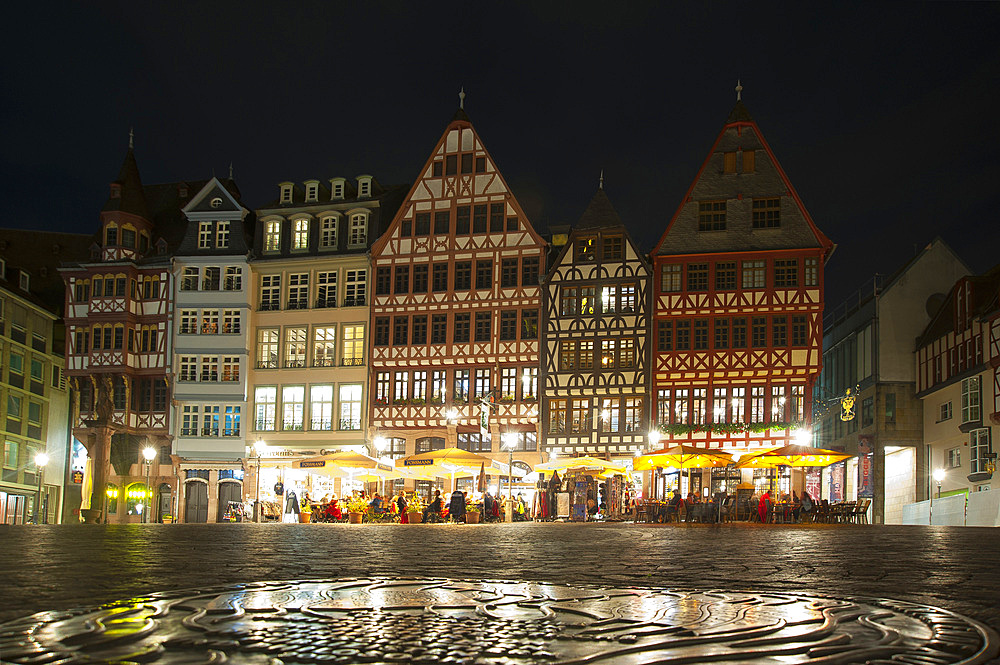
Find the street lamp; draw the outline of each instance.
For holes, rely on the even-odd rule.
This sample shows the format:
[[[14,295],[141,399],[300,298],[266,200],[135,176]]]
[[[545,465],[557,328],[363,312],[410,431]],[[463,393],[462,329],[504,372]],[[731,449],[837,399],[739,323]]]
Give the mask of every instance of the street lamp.
[[[647,434],[647,438],[648,444],[651,449],[655,449],[659,442],[661,438],[661,434],[659,430],[654,428],[650,430]]]
[[[38,524],[40,514],[44,524],[47,523],[47,510],[41,510],[40,505],[42,501],[42,490],[44,471],[44,467],[49,463],[49,456],[43,452],[39,452],[34,456],[34,461],[37,471],[37,478],[38,482],[37,497],[35,504],[35,523]]]
[[[256,471],[255,478],[256,482],[254,508],[254,521],[259,524],[260,520],[259,497],[260,481],[261,456],[267,452],[268,446],[264,441],[257,441],[255,445],[251,447],[251,456],[256,456]]]
[[[940,499],[941,497],[941,485],[943,480],[945,476],[945,471],[942,467],[934,470],[933,477],[937,484],[937,498]]]
[[[506,516],[506,521],[512,521],[513,504],[512,499],[512,456],[518,440],[518,435],[514,432],[507,432],[502,435],[502,449],[506,449],[508,453],[508,508]]]
[[[152,499],[152,494],[150,486],[150,474],[152,461],[156,457],[157,453],[151,446],[147,446],[142,451],[146,469],[146,504],[142,516],[142,523],[149,523],[148,515]]]

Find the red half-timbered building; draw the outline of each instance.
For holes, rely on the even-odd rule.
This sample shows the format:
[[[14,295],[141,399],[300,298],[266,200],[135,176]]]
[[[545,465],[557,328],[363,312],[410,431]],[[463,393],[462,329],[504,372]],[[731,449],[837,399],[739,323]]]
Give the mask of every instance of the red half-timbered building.
[[[392,456],[455,446],[508,461],[507,451],[501,449],[503,435],[510,433],[515,458],[531,466],[538,462],[539,277],[544,271],[546,242],[536,233],[463,109],[459,109],[441,136],[389,228],[370,251],[375,280],[372,313],[369,437],[387,439]],[[483,402],[490,402],[486,433],[481,430]]]
[[[185,227],[181,208],[206,182],[142,185],[131,143],[118,177],[110,186],[110,195],[100,213],[100,229],[91,248],[91,260],[60,269],[66,284],[67,373],[76,391],[73,433],[86,447],[92,464],[90,508],[82,511],[85,521],[103,520],[126,521],[129,514],[136,515],[135,504],[146,503],[145,497],[124,491],[131,481],[145,481],[139,451],[149,445],[157,452],[153,476],[170,474],[171,444],[168,421],[170,394],[168,351],[171,310],[171,267],[168,249],[180,241]],[[167,468],[161,475],[159,463]]]
[[[812,389],[822,365],[823,268],[834,244],[817,228],[746,107],[739,99],[651,256],[654,264],[653,391],[655,421],[665,433],[663,444],[682,443],[738,451],[788,444],[798,426],[809,427]]]

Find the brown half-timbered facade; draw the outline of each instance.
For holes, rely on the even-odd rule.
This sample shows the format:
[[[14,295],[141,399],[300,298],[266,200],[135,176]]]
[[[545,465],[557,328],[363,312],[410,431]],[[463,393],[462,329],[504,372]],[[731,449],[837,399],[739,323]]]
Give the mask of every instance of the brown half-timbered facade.
[[[823,266],[834,246],[815,225],[744,104],[738,101],[653,253],[654,268],[653,391],[655,422],[668,433],[666,443],[689,443],[715,448],[747,449],[788,444],[795,429],[810,422],[812,389],[822,364]]]
[[[371,249],[374,292],[372,308],[369,436],[389,439],[393,456],[451,446],[494,455],[506,464],[508,455],[501,448],[501,437],[508,432],[515,434],[516,458],[532,466],[538,461],[538,409],[539,277],[544,269],[546,244],[531,225],[464,111],[460,109],[446,128],[387,232]],[[480,432],[481,401],[491,401],[487,435]]]
[[[77,402],[73,425],[74,435],[86,446],[93,465],[93,490],[89,510],[83,510],[85,521],[139,519],[135,504],[144,503],[144,498],[128,497],[131,483],[145,480],[139,450],[148,445],[158,452],[151,475],[164,476],[171,474],[169,342],[172,311],[172,279],[168,248],[178,242],[184,230],[182,206],[205,185],[205,181],[143,186],[131,144],[118,177],[111,185],[109,197],[100,214],[100,230],[91,249],[91,260],[61,268],[66,285],[67,373],[75,389]]]
[[[649,353],[648,344],[650,267],[637,249],[602,187],[598,191],[555,259],[543,283],[543,341],[541,359],[543,386],[542,421],[545,453],[567,455],[630,456],[644,447],[649,425]]]

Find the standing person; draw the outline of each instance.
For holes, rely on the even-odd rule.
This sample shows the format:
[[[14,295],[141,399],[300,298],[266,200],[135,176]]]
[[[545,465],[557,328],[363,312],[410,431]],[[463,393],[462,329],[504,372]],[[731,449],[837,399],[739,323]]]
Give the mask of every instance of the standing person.
[[[409,507],[405,497],[405,491],[401,489],[395,501],[399,514],[401,524],[409,524],[407,509]]]
[[[758,513],[761,523],[767,523],[767,519],[771,501],[769,491],[765,491],[760,497],[758,507]]]

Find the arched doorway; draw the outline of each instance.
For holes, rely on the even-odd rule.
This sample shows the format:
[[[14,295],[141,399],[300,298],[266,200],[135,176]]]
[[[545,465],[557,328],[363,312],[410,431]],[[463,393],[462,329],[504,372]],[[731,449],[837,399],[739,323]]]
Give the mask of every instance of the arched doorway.
[[[232,521],[242,521],[242,488],[239,482],[220,482],[218,488],[218,501],[217,522]],[[229,519],[225,519],[231,502],[238,504],[233,510],[239,514],[239,520],[234,516]]]
[[[170,516],[171,520],[175,519],[172,513],[172,493],[171,486],[167,483],[162,483],[158,489],[158,501],[157,503],[158,509],[152,517],[158,522],[162,523],[164,516]]]
[[[184,521],[187,523],[206,523],[208,512],[208,486],[206,482],[190,481],[185,484],[185,514]]]

